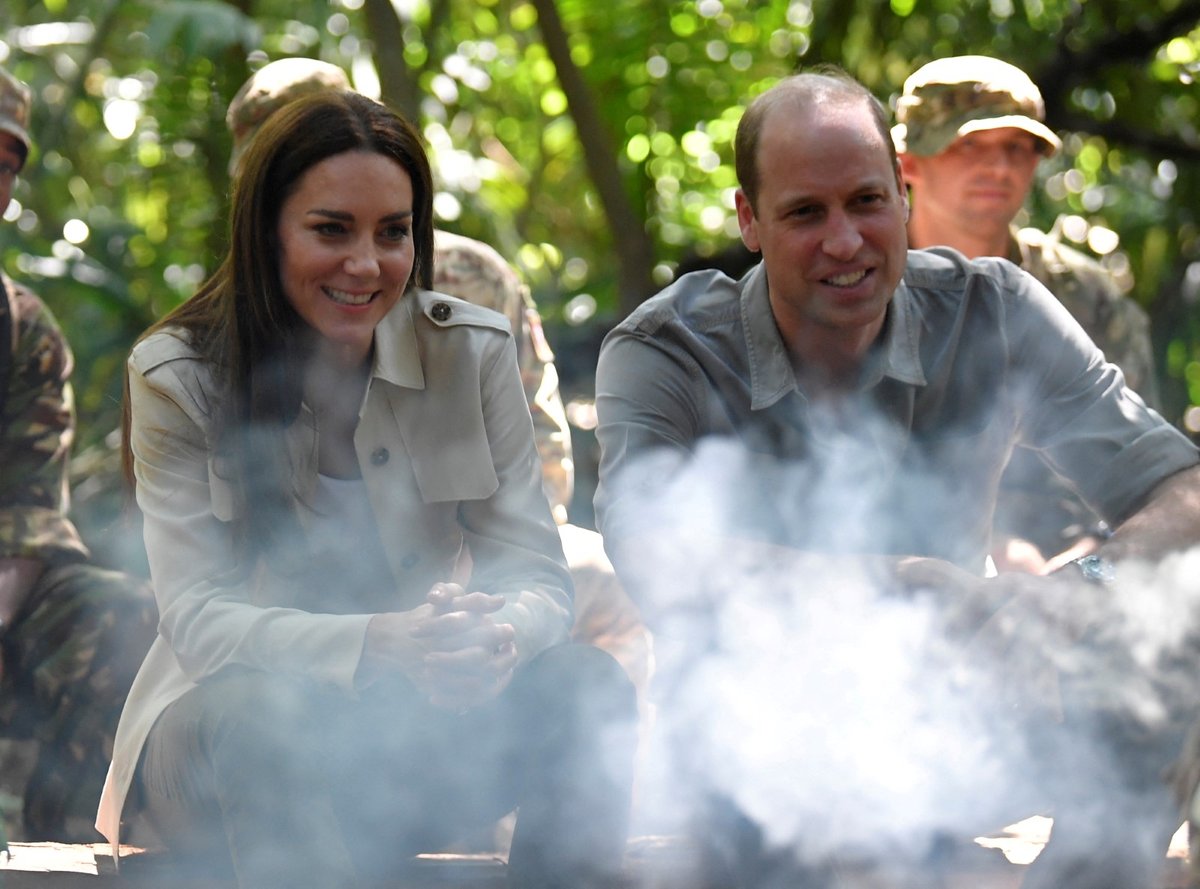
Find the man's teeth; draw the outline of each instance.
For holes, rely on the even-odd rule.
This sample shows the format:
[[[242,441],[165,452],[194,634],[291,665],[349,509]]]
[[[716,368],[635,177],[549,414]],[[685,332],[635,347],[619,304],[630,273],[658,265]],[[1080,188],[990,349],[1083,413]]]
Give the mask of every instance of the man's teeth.
[[[326,295],[336,302],[348,305],[364,305],[372,300],[374,295],[374,291],[360,294],[355,294],[327,287],[323,288]]]
[[[850,286],[857,283],[865,277],[867,273],[864,269],[858,271],[831,277],[826,279],[827,283],[837,286]]]

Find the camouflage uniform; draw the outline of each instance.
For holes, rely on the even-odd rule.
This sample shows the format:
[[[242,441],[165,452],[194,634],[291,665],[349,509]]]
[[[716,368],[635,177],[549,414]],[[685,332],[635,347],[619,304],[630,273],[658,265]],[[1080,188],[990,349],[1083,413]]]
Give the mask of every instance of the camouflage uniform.
[[[641,693],[646,689],[652,669],[652,640],[638,610],[619,583],[597,532],[565,523],[573,486],[570,434],[559,392],[553,357],[542,331],[541,322],[525,288],[509,264],[492,248],[480,242],[438,230],[435,234],[434,289],[501,312],[509,318],[516,340],[520,370],[535,429],[535,438],[543,470],[543,487],[560,527],[560,537],[575,586],[573,637],[606,650],[617,659]]]
[[[543,332],[541,320],[528,291],[511,267],[494,249],[481,242],[438,230],[435,235],[434,272],[434,289],[500,312],[509,319],[516,341],[520,371],[535,430],[535,439],[543,470],[543,487],[558,522],[565,521],[574,481],[570,432],[559,390],[554,358]]]
[[[0,631],[0,736],[40,741],[37,766],[25,790],[23,821],[27,839],[91,839],[95,836],[88,826],[104,779],[117,720],[127,690],[155,631],[156,615],[150,593],[125,575],[87,564],[89,553],[66,514],[66,462],[74,433],[72,392],[68,380],[74,359],[51,313],[33,293],[0,276],[5,295],[0,300],[1,330],[9,332],[0,405],[0,557],[39,560],[45,567],[11,624]],[[80,834],[67,828],[67,817],[85,818]]]
[[[1093,259],[1061,243],[1057,228],[1048,234],[1029,228],[1014,231],[1008,258],[1036,277],[1061,301],[1112,363],[1120,367],[1130,388],[1136,390],[1151,407],[1158,407],[1158,389],[1154,374],[1148,316],[1138,304],[1122,294],[1110,274]],[[1004,473],[995,519],[996,532],[1030,540],[1047,556],[1061,552],[1082,537],[1104,532],[1099,517],[1037,455],[1025,450],[1017,450]]]
[[[1061,140],[1044,122],[1045,110],[1042,95],[1028,75],[1011,64],[990,57],[970,55],[941,58],[924,65],[907,79],[896,105],[897,125],[891,130],[897,153],[923,157],[935,157],[950,148],[960,138],[987,130],[1017,128],[1034,135],[1040,153],[1049,157],[1061,149]],[[1121,293],[1110,274],[1096,261],[1062,243],[1057,225],[1049,235],[1033,229],[1012,229],[1007,257],[1037,278],[1061,301],[1110,360],[1123,370],[1128,384],[1153,407],[1158,403],[1148,320],[1141,307]],[[1000,534],[1031,540],[1047,558],[1060,553],[1084,536],[1104,532],[1098,518],[1036,454],[1019,448],[1005,471],[995,517],[995,530]]]

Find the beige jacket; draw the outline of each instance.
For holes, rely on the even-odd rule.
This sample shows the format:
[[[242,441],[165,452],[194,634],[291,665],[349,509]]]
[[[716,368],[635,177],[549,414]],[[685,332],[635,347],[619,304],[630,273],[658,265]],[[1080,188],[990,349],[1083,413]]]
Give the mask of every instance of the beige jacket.
[[[449,579],[465,545],[473,563],[470,588],[503,594],[509,601],[499,615],[514,626],[522,660],[568,638],[571,621],[571,586],[557,532],[541,487],[541,471],[507,320],[495,312],[440,294],[417,290],[404,297],[376,330],[374,366],[355,435],[355,449],[396,591],[384,610],[402,610],[420,604],[432,583]],[[97,829],[117,848],[122,812],[144,740],[160,712],[198,682],[230,666],[275,671],[355,694],[354,681],[370,613],[315,613],[300,606],[295,582],[274,568],[256,572],[252,581],[232,582],[220,576],[233,561],[233,492],[215,471],[209,443],[212,373],[187,344],[171,332],[159,332],[135,346],[128,363],[133,418],[131,440],[146,547],[160,615],[159,633],[133,684],[118,727],[112,761],[97,815]],[[301,504],[307,502],[317,483],[317,431],[313,415],[304,407],[286,435]]]

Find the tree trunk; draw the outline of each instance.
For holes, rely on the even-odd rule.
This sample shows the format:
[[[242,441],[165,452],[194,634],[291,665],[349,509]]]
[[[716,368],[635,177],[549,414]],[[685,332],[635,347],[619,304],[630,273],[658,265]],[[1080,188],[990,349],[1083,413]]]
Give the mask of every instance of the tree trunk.
[[[636,211],[624,187],[612,138],[605,125],[591,91],[571,57],[567,35],[554,0],[531,0],[538,14],[545,47],[556,68],[558,80],[567,98],[589,174],[601,201],[613,239],[618,261],[618,301],[622,315],[626,314],[655,292],[653,279],[654,251],[642,214]]]
[[[420,129],[420,115],[421,95],[404,59],[404,39],[400,20],[391,0],[365,0],[364,9],[371,38],[374,45],[373,57],[379,73],[381,90],[381,100],[402,113],[413,125]]]

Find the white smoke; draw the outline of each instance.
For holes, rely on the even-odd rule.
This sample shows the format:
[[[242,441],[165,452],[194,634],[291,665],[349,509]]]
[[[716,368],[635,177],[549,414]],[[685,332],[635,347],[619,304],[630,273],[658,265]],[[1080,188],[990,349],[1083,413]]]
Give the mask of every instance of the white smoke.
[[[662,781],[669,796],[693,780],[731,801],[762,830],[769,845],[810,861],[874,858],[900,848],[917,857],[947,834],[967,839],[1046,810],[1024,727],[1031,722],[1061,735],[1061,748],[1072,750],[1071,770],[1082,776],[1106,774],[1112,756],[1097,724],[1064,722],[1062,690],[1069,685],[1071,700],[1156,732],[1184,702],[1194,702],[1195,660],[1189,658],[1200,599],[1200,548],[1156,564],[1123,564],[1120,584],[1110,589],[1077,584],[1057,602],[1014,612],[1011,637],[1003,615],[981,636],[949,633],[944,597],[897,590],[893,578],[870,560],[816,558],[744,539],[738,518],[760,467],[734,442],[705,441],[688,460],[657,454],[630,475],[647,537],[671,535],[665,563],[641,567],[653,581],[649,610],[656,622],[663,745],[647,783]],[[781,495],[806,488],[805,504],[820,503],[825,523],[813,536],[867,551],[859,522],[872,510],[883,473],[864,469],[863,450],[838,446],[817,472],[810,467],[771,480]],[[1063,623],[1089,626],[1081,641],[1061,629]],[[1106,804],[1124,806],[1118,795]]]

